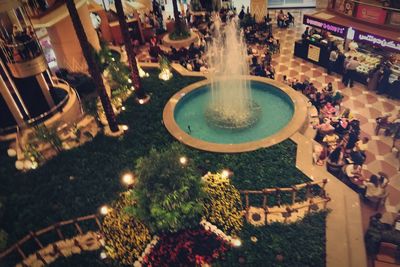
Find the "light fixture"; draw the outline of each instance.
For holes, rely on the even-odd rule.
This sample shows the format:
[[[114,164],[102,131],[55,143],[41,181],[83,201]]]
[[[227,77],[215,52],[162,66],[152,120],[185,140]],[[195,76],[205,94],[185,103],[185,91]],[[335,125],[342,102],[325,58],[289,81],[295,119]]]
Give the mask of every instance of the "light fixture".
[[[226,169],[224,169],[223,171],[222,169],[221,176],[224,178],[228,178],[230,174],[230,171]]]
[[[122,125],[121,128],[123,131],[127,131],[129,129],[128,125]]]
[[[146,102],[142,99],[140,99],[138,100],[139,104],[144,104]]]
[[[134,177],[132,173],[128,172],[129,173],[125,173],[122,177],[122,181],[125,185],[129,186],[133,184],[134,182]]]
[[[130,78],[129,79],[128,77],[128,81],[131,85],[132,81]]]
[[[239,238],[236,238],[232,239],[232,245],[235,247],[240,247],[242,244],[241,240]]]
[[[124,105],[123,107],[122,105],[121,110],[125,111],[126,109]]]
[[[109,213],[110,209],[107,205],[102,205],[104,206],[100,207],[100,213],[105,216],[106,215]]]
[[[185,165],[187,162],[187,158],[183,156],[182,157],[181,156],[179,160],[182,165]]]
[[[102,259],[102,260],[107,258],[107,255],[103,250],[100,254],[100,259]]]

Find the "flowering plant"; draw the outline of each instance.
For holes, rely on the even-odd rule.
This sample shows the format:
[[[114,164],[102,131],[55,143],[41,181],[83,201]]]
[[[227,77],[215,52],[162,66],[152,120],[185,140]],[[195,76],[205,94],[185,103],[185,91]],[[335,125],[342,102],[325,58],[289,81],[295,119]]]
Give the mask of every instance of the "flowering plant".
[[[241,213],[242,209],[240,194],[238,190],[234,186],[230,184],[229,178],[218,173],[214,174],[208,173],[202,179],[204,182],[203,190],[205,191],[206,195],[203,202],[203,212],[205,219],[220,228],[225,232],[229,234],[237,234],[243,226],[243,217]]]
[[[149,254],[142,258],[142,266],[166,266],[164,267],[173,266],[194,266],[208,264],[225,252],[230,247],[221,239],[223,238],[217,236],[210,232],[203,229],[187,229],[174,233],[161,235],[157,244]]]

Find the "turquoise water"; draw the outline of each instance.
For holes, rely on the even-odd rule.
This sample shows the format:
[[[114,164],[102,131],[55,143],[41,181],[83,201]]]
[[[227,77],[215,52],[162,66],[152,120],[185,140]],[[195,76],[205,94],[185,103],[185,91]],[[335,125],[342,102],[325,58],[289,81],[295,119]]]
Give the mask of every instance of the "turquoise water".
[[[292,117],[294,112],[294,107],[290,98],[283,92],[270,85],[258,82],[251,81],[252,97],[262,108],[262,112],[261,117],[257,123],[249,128],[238,130],[232,130],[215,128],[208,125],[204,117],[205,110],[210,100],[211,90],[209,86],[204,86],[184,96],[177,104],[174,115],[175,120],[182,130],[188,133],[188,124],[191,129],[190,135],[199,139],[209,142],[227,144],[236,144],[258,140],[274,134],[278,132],[288,124]]]

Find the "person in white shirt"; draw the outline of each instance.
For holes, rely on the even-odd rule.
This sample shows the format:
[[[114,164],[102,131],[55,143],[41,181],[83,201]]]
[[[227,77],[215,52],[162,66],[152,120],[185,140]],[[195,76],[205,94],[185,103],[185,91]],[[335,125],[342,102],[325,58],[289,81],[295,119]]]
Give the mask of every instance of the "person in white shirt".
[[[370,181],[364,181],[364,185],[366,189],[365,192],[365,197],[383,197],[386,193],[386,187],[388,184],[388,179],[383,176],[379,177],[379,179],[376,175],[372,175],[369,180]]]
[[[357,57],[354,57],[348,62],[346,68],[348,72],[348,84],[344,84],[347,86],[348,85],[352,88],[354,83],[354,79],[356,74],[356,70],[357,68],[360,64],[357,59]]]
[[[328,65],[327,70],[327,74],[330,75],[333,70],[334,70],[336,61],[338,57],[338,53],[336,48],[333,48],[331,52],[330,53]]]

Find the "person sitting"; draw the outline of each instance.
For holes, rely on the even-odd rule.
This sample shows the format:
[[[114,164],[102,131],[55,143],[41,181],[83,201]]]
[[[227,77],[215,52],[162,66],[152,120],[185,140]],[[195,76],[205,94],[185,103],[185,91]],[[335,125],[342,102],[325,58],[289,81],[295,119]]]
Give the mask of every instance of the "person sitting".
[[[383,197],[386,193],[386,188],[388,184],[388,178],[387,180],[384,176],[379,177],[375,175],[371,175],[369,181],[364,181],[363,184],[365,187],[365,192],[364,196],[367,198],[378,198]]]
[[[310,35],[309,31],[309,27],[306,27],[305,31],[303,32],[302,37],[303,40],[308,38]]]
[[[334,133],[334,131],[330,131],[323,139],[322,142],[326,144],[329,150],[329,151],[333,151],[337,146],[338,140],[339,140],[339,136]]]
[[[293,15],[289,12],[287,13],[288,21],[288,25],[293,24],[294,27],[295,20]]]
[[[341,146],[337,146],[330,154],[328,157],[327,162],[327,170],[332,173],[337,174],[339,173],[341,169],[345,164],[344,158],[343,147]]]
[[[335,115],[336,111],[336,109],[329,101],[320,111],[322,117],[325,118],[331,118]]]
[[[354,151],[360,151],[362,153],[366,153],[364,152],[368,149],[368,145],[369,139],[368,137],[363,137],[362,140],[357,141],[354,148]]]
[[[275,77],[275,71],[271,64],[270,64],[266,67],[265,71],[266,73],[266,77],[272,79],[276,78]]]
[[[361,173],[362,169],[361,165],[356,164],[352,163],[354,164],[349,164],[345,165],[342,169],[342,172],[340,176],[341,179],[347,179],[353,183],[357,183],[358,183],[363,180],[362,174]],[[358,188],[358,184],[357,184],[357,188]]]
[[[278,27],[282,27],[280,28],[286,27],[286,23],[285,23],[287,19],[287,18],[283,12],[283,10],[280,10],[280,11],[277,16],[277,21]]]
[[[348,119],[344,117],[343,116],[337,124],[336,123],[335,132],[340,136],[344,136],[350,129],[350,125]]]

